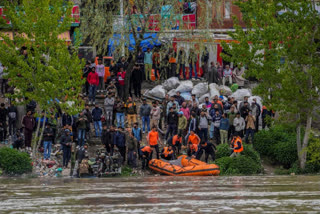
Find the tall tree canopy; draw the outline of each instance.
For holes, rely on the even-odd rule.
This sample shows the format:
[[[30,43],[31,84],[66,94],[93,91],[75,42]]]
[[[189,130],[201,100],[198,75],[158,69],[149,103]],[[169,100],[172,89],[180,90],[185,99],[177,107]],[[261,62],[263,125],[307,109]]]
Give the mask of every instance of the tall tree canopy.
[[[319,105],[320,71],[320,55],[319,51],[320,45],[320,19],[319,14],[315,9],[315,5],[314,1],[299,0],[239,0],[236,2],[243,14],[243,20],[247,26],[245,30],[241,27],[235,24],[236,32],[229,34],[237,41],[230,44],[224,44],[223,48],[232,56],[224,55],[225,59],[234,62],[239,65],[246,65],[248,68],[247,75],[254,77],[259,80],[259,85],[255,88],[255,92],[263,98],[266,105],[280,112],[296,115],[297,135],[297,146],[301,169],[305,167],[306,159],[306,148],[308,144],[312,121],[312,117]],[[301,141],[301,126],[304,124],[305,130],[302,142]]]

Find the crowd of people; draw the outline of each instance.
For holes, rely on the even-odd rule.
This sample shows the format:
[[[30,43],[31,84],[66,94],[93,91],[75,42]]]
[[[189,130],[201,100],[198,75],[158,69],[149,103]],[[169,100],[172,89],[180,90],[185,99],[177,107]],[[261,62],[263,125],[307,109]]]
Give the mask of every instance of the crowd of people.
[[[181,71],[181,78],[186,79],[185,65],[187,61],[185,52],[182,47],[177,53],[170,49],[166,57],[160,60],[160,54],[157,49],[153,52],[149,48],[145,53],[141,49],[132,70],[127,72],[129,60],[124,57],[118,57],[110,67],[110,75],[107,79],[102,59],[98,59],[98,64],[88,62],[83,71],[83,77],[87,80],[83,88],[84,96],[88,95],[88,100],[83,111],[76,115],[69,115],[60,111],[54,116],[45,119],[44,115],[34,118],[36,104],[31,101],[26,109],[25,117],[17,116],[24,113],[11,104],[8,108],[2,103],[0,109],[0,141],[7,139],[7,129],[13,142],[13,147],[18,149],[24,147],[26,151],[31,152],[31,138],[38,123],[45,124],[43,136],[43,157],[46,161],[50,159],[52,145],[60,142],[60,148],[63,152],[63,165],[66,169],[70,164],[72,142],[76,142],[78,151],[83,151],[87,149],[89,140],[93,138],[99,139],[104,146],[106,155],[112,155],[116,149],[121,155],[123,164],[127,164],[135,169],[138,165],[137,160],[141,160],[142,168],[145,169],[155,150],[155,158],[162,158],[168,160],[174,160],[179,154],[186,153],[190,156],[200,159],[204,152],[206,163],[210,154],[214,161],[215,157],[216,144],[229,144],[232,151],[232,156],[237,155],[242,151],[242,138],[249,144],[249,139],[254,143],[254,133],[259,131],[259,118],[262,118],[262,128],[268,125],[267,115],[272,116],[272,112],[261,106],[255,100],[250,104],[246,96],[241,104],[232,97],[215,96],[211,101],[207,96],[204,103],[199,103],[197,95],[192,94],[192,100],[185,100],[178,91],[174,96],[166,95],[162,101],[149,101],[141,96],[141,82],[151,80],[151,69],[155,69],[157,74],[156,79],[167,78],[174,76]],[[208,65],[209,53],[205,50],[202,58],[204,77],[209,82],[222,83],[222,84],[242,81],[243,69],[231,69],[227,64],[224,69],[218,64]],[[195,71],[189,73],[189,78],[199,78],[196,68],[196,54],[190,50],[188,61],[190,69]],[[131,75],[130,79],[129,96],[125,99],[125,78],[127,74]],[[99,104],[95,101],[97,92],[105,96],[103,104]],[[79,155],[79,165],[84,155]],[[135,98],[131,92],[133,87]]]

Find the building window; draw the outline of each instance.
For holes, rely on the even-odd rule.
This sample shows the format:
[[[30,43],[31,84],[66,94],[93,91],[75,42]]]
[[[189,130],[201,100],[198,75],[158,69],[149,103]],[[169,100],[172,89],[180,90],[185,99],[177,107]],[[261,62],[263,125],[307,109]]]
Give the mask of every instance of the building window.
[[[224,14],[224,18],[226,19],[230,19],[231,17],[231,2],[230,1],[226,1],[225,3]]]

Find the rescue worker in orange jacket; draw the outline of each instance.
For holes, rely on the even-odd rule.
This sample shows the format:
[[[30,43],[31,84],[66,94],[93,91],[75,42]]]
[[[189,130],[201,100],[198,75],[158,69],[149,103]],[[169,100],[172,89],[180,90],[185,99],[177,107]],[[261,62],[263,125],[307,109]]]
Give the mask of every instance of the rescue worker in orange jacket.
[[[172,146],[172,150],[173,149],[175,154],[177,155],[181,153],[180,152],[182,144],[182,135],[180,134],[176,135],[173,135],[175,136],[169,138],[167,142],[168,144],[168,145]]]
[[[167,146],[169,147],[164,147],[161,152],[161,158],[165,159],[166,160],[173,160],[175,159],[174,150],[173,150],[171,145]]]
[[[147,141],[151,149],[154,150],[152,149],[156,150],[157,155],[157,159],[159,159],[159,154],[160,154],[158,142],[161,146],[162,144],[159,137],[159,133],[157,131],[157,127],[153,126],[151,131],[148,133],[147,137]],[[151,156],[152,158],[152,155]]]
[[[242,151],[243,151],[243,147],[242,140],[240,136],[236,134],[233,138],[231,142],[232,154],[229,156],[232,157],[239,156]]]
[[[148,168],[149,161],[152,159],[152,148],[151,150],[150,146],[144,146],[139,149],[140,156],[142,157],[142,169],[144,169]]]
[[[200,159],[204,151],[205,153],[205,162],[208,163],[209,154],[214,162],[215,160],[215,152],[216,148],[214,144],[206,142],[201,142],[199,148],[199,150],[197,154],[196,159],[200,160]]]
[[[190,143],[194,144],[199,145],[201,140],[200,139],[198,135],[196,134],[195,134],[194,130],[191,130],[190,133],[190,135],[189,135],[187,143],[189,144]]]
[[[196,158],[196,157],[198,153],[198,149],[199,149],[197,144],[195,144],[189,143],[188,146],[188,150],[187,152],[189,157],[191,157]]]

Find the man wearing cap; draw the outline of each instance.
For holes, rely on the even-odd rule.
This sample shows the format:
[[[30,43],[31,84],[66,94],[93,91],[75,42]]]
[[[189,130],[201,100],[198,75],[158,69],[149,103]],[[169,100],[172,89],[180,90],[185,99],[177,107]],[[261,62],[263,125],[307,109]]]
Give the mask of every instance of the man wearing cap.
[[[151,107],[147,102],[145,98],[143,98],[143,103],[140,107],[140,116],[142,120],[142,125],[143,133],[145,133],[146,129],[146,123],[147,125],[147,132],[151,131],[150,130],[150,119]]]
[[[71,156],[71,152],[72,140],[70,135],[70,131],[69,129],[65,129],[65,131],[64,135],[62,135],[60,142],[63,147],[63,167],[66,168],[68,167],[68,164],[70,160]]]

